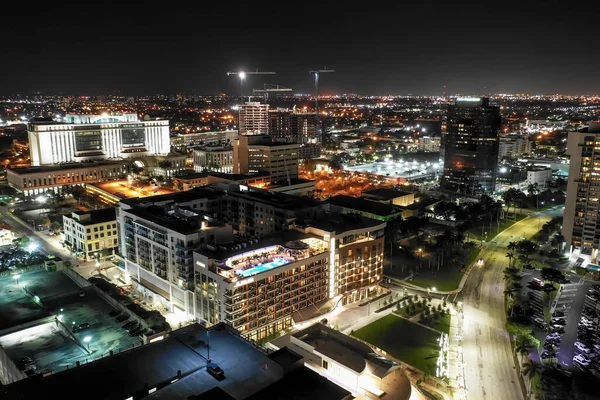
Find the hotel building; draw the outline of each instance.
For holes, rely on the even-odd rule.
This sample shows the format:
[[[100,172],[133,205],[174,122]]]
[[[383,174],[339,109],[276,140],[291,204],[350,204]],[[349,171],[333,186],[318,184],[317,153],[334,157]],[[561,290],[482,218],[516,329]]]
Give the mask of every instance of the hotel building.
[[[107,251],[114,252],[118,246],[118,241],[115,208],[109,208],[85,212],[81,211],[72,212],[71,216],[64,215],[63,220],[65,243],[74,252],[85,255],[85,260],[91,260],[103,255],[108,255]]]
[[[98,160],[164,154],[168,154],[170,149],[169,128],[169,122],[165,120],[139,120],[137,114],[107,115],[69,115],[65,117],[66,122],[60,122],[42,119],[33,120],[28,126],[28,134],[32,165],[36,166],[93,160]]]
[[[269,105],[256,102],[247,102],[237,106],[238,110],[238,131],[240,135],[247,134],[269,134]]]

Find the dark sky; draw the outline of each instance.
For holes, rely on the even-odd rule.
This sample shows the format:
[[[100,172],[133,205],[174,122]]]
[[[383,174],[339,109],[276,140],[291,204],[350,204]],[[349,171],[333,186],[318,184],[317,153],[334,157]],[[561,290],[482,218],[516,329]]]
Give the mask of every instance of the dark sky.
[[[600,7],[594,2],[522,0],[516,1],[409,0],[352,2],[346,1],[246,1],[239,5],[235,2],[197,0],[192,2],[164,1],[159,8],[149,1],[131,5],[111,1],[70,3],[48,2],[37,10],[28,2],[12,2],[0,10],[0,94],[29,93],[110,94],[116,90],[128,95],[186,93],[194,94],[239,93],[239,79],[225,74],[228,70],[255,69],[278,72],[275,76],[251,76],[244,86],[246,94],[266,82],[292,87],[296,93],[309,93],[312,89],[309,70],[326,66],[337,72],[321,76],[321,93],[397,94],[439,94],[447,84],[447,94],[522,93],[600,93]]]

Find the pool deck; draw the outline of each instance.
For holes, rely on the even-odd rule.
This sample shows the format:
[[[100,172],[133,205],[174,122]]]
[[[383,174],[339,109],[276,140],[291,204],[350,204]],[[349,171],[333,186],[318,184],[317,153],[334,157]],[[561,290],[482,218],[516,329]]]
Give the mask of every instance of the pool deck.
[[[281,259],[285,262],[278,263],[277,259],[272,260],[266,263],[257,265],[247,269],[243,270],[238,270],[234,272],[242,278],[246,278],[257,274],[275,269],[288,264],[293,261],[286,259],[282,257]]]

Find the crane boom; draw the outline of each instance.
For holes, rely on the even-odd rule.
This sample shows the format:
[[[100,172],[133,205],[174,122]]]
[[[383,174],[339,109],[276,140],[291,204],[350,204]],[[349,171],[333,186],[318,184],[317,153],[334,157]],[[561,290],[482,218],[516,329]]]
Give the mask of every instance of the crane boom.
[[[325,66],[323,69],[311,70],[310,69],[309,73],[314,75],[315,95],[315,125],[316,135],[318,135],[322,145],[324,141],[324,138],[320,131],[320,124],[318,104],[319,94],[318,90],[319,76],[322,73],[332,73],[336,71],[329,69]]]

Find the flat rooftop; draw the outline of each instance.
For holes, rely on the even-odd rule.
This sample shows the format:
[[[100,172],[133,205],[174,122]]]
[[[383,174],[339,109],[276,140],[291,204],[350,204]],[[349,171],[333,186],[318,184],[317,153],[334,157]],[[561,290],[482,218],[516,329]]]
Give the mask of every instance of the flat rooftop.
[[[122,200],[122,202],[133,207],[137,207],[143,204],[149,204],[156,203],[154,204],[177,203],[183,203],[205,198],[210,199],[217,198],[224,194],[222,191],[211,186],[203,186],[201,187],[197,187],[187,191],[155,195],[143,198],[130,198]]]
[[[362,193],[370,196],[377,197],[382,199],[391,200],[395,198],[410,195],[413,193],[409,192],[405,192],[390,188],[377,188],[379,189],[374,189],[362,192]]]
[[[224,226],[226,225],[219,220],[211,219],[204,219],[204,214],[197,213],[196,211],[192,211],[195,215],[194,217],[176,214],[176,210],[170,214],[167,211],[163,206],[153,205],[146,207],[139,207],[126,210],[124,211],[145,220],[152,222],[162,227],[170,229],[183,234],[190,234],[198,231],[202,229],[209,229],[216,226]],[[206,222],[206,228],[201,227],[201,222]],[[180,215],[180,217],[175,216]]]
[[[97,161],[93,162],[66,163],[53,165],[19,168],[9,169],[9,171],[18,175],[25,174],[44,172],[51,172],[64,170],[68,170],[90,168],[100,166],[113,165],[117,166],[125,164],[125,161]]]
[[[302,197],[291,195],[285,193],[271,192],[267,190],[252,188],[251,190],[245,191],[231,190],[227,192],[227,196],[240,197],[259,202],[273,206],[275,208],[291,210],[296,210],[319,206],[322,202],[306,197]]]
[[[338,195],[328,198],[327,202],[333,205],[368,213],[378,216],[385,217],[390,217],[395,215],[401,213],[401,209],[389,204],[385,204],[375,201],[362,198],[356,198],[344,195]]]
[[[313,221],[308,225],[328,232],[342,233],[351,230],[370,228],[376,227],[386,223],[381,221],[365,217],[359,214],[345,214],[331,213],[315,221]],[[301,226],[301,222],[296,225]]]
[[[145,385],[146,390],[156,388],[156,391],[145,398],[152,399],[182,399],[201,394],[218,386],[235,399],[244,399],[284,377],[283,368],[252,345],[239,337],[237,333],[224,325],[217,325],[210,329],[210,338],[205,327],[195,324],[170,333],[166,339],[111,356],[58,373],[47,376],[43,378],[39,375],[5,386],[3,399],[44,398],[79,399],[85,392],[85,398],[90,400],[111,399],[125,399],[131,396],[143,394]],[[224,370],[225,379],[219,381],[205,371],[208,356],[207,343],[210,343],[210,359]]]
[[[84,215],[88,215],[90,216],[89,220],[79,221],[80,225],[92,225],[116,220],[116,213],[114,207],[110,207],[108,208],[95,210],[85,211],[76,211],[72,213],[80,216]]]
[[[152,186],[150,183],[136,183],[134,186],[129,184],[128,180],[124,179],[125,180],[117,180],[101,182],[92,184],[88,184],[88,186],[93,186],[116,197],[121,199],[134,198],[143,198],[151,196],[161,195],[175,193],[175,191],[169,188]]]

